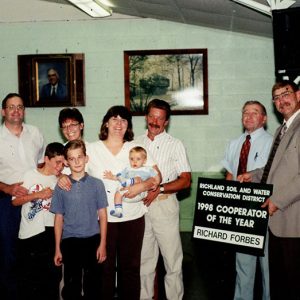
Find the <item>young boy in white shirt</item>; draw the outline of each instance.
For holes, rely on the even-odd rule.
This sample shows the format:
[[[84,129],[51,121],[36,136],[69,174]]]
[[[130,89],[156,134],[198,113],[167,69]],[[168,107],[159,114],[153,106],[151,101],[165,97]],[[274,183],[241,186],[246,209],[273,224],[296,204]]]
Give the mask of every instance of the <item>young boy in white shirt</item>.
[[[59,293],[59,283],[61,279],[61,269],[55,268],[53,263],[54,245],[54,214],[49,211],[51,201],[52,193],[57,182],[57,176],[60,175],[64,165],[64,148],[62,144],[54,142],[47,145],[45,152],[44,163],[41,168],[33,169],[25,173],[23,185],[29,192],[27,195],[13,198],[11,203],[15,206],[22,205],[21,214],[21,220],[19,232],[18,263],[18,294],[25,299],[44,299],[53,300],[58,299]]]

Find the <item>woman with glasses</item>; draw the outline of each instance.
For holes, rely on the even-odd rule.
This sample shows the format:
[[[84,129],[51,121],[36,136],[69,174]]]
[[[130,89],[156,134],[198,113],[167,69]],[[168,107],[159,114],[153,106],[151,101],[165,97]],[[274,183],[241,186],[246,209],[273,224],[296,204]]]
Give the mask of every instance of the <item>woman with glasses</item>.
[[[67,141],[77,140],[81,140],[82,139],[84,124],[84,120],[82,115],[78,109],[74,108],[65,108],[60,111],[58,120],[62,133],[64,137]]]

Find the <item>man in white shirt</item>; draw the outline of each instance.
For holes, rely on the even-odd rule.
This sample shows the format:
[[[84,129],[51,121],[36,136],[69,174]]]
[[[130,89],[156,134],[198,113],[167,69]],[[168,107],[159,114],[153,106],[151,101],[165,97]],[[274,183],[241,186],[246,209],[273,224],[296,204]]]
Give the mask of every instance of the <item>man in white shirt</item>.
[[[168,103],[162,100],[154,99],[148,105],[146,113],[146,120],[148,129],[145,135],[138,138],[137,141],[143,143],[156,161],[162,176],[162,183],[156,191],[149,192],[143,203],[148,206],[148,213],[145,214],[145,231],[141,259],[141,299],[146,300],[152,299],[154,294],[154,283],[155,271],[160,250],[163,258],[166,271],[165,282],[165,287],[167,299],[177,300],[181,300],[183,296],[182,265],[183,256],[179,228],[179,204],[175,194],[182,189],[189,188],[191,183],[191,170],[186,153],[185,149],[181,141],[171,136],[166,132],[166,128],[169,122],[170,112],[170,107]]]
[[[42,135],[36,127],[29,125],[23,123],[25,114],[25,109],[23,101],[20,95],[15,93],[11,93],[6,96],[2,102],[2,115],[4,122],[0,128],[0,142],[1,146],[0,151],[0,291],[1,299],[5,300],[7,299],[12,300],[16,299],[16,276],[15,272],[16,254],[16,244],[20,221],[20,207],[16,207],[12,206],[11,201],[12,196],[23,196],[28,192],[25,188],[21,186],[24,173],[28,170],[36,167],[39,162],[42,162],[44,151],[44,140]]]

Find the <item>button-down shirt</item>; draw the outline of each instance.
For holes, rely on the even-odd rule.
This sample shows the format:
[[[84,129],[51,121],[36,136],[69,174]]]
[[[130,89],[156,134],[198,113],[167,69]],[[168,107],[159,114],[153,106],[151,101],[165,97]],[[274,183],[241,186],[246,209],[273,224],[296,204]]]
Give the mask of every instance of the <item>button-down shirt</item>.
[[[44,139],[38,128],[27,124],[23,124],[23,129],[20,136],[17,136],[11,133],[4,124],[0,128],[0,182],[7,184],[11,184],[22,181],[25,172],[36,167],[38,163],[43,161],[44,151],[45,150]]]

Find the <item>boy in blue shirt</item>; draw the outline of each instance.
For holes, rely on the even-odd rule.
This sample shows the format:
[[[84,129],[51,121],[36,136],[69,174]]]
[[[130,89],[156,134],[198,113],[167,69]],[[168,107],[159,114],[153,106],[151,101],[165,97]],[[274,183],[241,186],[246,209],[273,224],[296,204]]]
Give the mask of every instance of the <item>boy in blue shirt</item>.
[[[54,191],[50,210],[55,214],[55,251],[54,262],[57,267],[64,263],[64,286],[62,290],[62,296],[64,300],[72,300],[81,299],[83,294],[85,299],[96,299],[99,295],[98,287],[99,285],[99,268],[98,263],[102,263],[106,258],[107,213],[106,214],[107,201],[106,192],[102,181],[88,175],[85,171],[85,166],[88,161],[84,142],[80,140],[72,140],[65,147],[64,153],[66,164],[70,167],[71,173],[69,177],[72,183],[71,191],[66,191],[62,189],[57,185]]]

